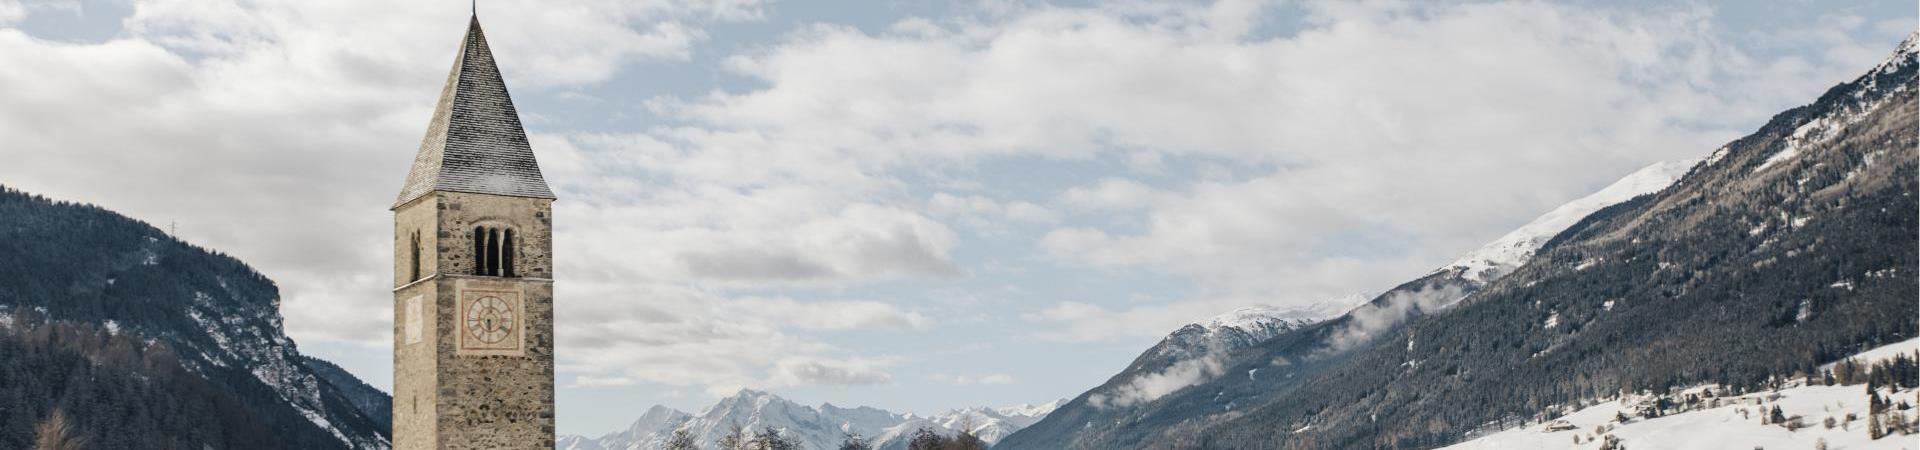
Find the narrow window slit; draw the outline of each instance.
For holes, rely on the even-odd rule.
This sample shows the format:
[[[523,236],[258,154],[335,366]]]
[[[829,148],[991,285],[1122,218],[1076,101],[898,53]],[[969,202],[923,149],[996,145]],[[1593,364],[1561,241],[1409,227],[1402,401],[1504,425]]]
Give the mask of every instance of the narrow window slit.
[[[416,281],[421,278],[422,270],[420,232],[416,230],[411,234],[411,258],[412,264],[409,281]]]

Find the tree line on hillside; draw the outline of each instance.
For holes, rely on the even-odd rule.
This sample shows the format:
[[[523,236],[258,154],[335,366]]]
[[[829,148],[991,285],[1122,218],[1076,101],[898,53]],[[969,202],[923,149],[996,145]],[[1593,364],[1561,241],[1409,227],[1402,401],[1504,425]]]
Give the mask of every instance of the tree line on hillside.
[[[281,401],[270,394],[254,398],[216,386],[183,368],[174,350],[162,343],[151,343],[123,334],[115,335],[92,325],[69,322],[37,323],[31,312],[7,311],[11,324],[0,328],[0,411],[7,411],[0,423],[0,448],[70,448],[83,442],[87,448],[199,449],[204,448],[338,448],[338,442],[329,437],[287,432],[246,406],[250,403]]]

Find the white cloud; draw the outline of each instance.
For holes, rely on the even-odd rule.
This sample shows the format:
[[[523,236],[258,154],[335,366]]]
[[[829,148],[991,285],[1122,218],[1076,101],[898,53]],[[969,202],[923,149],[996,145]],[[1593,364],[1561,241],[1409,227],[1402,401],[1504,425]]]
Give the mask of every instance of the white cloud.
[[[1040,99],[999,118],[939,117],[949,128],[978,130],[964,138],[994,142],[1112,142],[1169,159],[1144,165],[1190,164],[1196,176],[1159,189],[1130,178],[1112,177],[1062,192],[1060,203],[1084,210],[1139,213],[1137,217],[1056,228],[1040,241],[1050,255],[1092,266],[1182,274],[1209,288],[1182,303],[1222,304],[1227,298],[1289,304],[1382,288],[1417,275],[1535,215],[1648,161],[1699,156],[1779,108],[1804,99],[1879,57],[1865,54],[1814,64],[1758,60],[1711,35],[1704,10],[1628,13],[1553,5],[1502,3],[1440,6],[1321,5],[1300,35],[1267,41],[1176,34],[1087,11],[1061,11],[1017,21],[942,59],[975,58],[964,73],[993,74],[1003,67],[1051,76],[1024,86],[994,85],[995,94]],[[1069,324],[1055,336],[1074,339],[1131,334],[1100,331],[1138,325],[1179,305],[1143,305],[1118,311],[1059,318]],[[1885,53],[1886,42],[1859,42],[1838,31],[1819,35],[1827,47]],[[973,92],[987,75],[919,89],[926,92]],[[934,112],[968,99],[921,100]],[[1131,164],[1143,152],[1111,155]],[[1202,312],[1173,320],[1174,325],[1210,315]],[[1040,131],[1017,125],[1047,123]]]
[[[809,358],[787,358],[775,363],[774,375],[768,382],[776,386],[822,385],[850,385],[885,384],[892,381],[892,377],[878,369],[892,363],[857,358],[844,360],[828,360]]]
[[[1363,305],[1351,311],[1349,320],[1329,337],[1323,353],[1339,353],[1365,343],[1384,331],[1390,330],[1418,314],[1431,314],[1451,307],[1467,294],[1455,286],[1423,289],[1417,291],[1396,293],[1388,297],[1382,303]]]
[[[10,186],[61,198],[98,203],[135,217],[164,224],[175,220],[184,239],[237,255],[279,282],[290,335],[300,339],[385,344],[390,331],[388,215],[382,210],[393,198],[466,24],[465,9],[415,2],[207,2],[159,0],[136,2],[120,38],[92,45],[41,40],[14,29],[0,27],[0,50],[10,61],[0,67],[0,84],[35,88],[0,90],[0,159],[15,161],[0,172]],[[540,92],[540,87],[602,82],[623,65],[639,59],[684,59],[702,20],[750,20],[759,16],[757,1],[649,3],[612,1],[549,9],[536,2],[487,2],[487,31],[517,96]],[[880,221],[879,241],[852,239],[836,244],[911,258],[950,246],[923,224]],[[0,9],[9,19],[42,6],[8,1]],[[849,207],[845,220],[864,220],[875,214]],[[925,319],[909,315],[904,323],[923,324]]]
[[[289,58],[294,70],[392,70],[412,61],[451,61],[449,45],[457,45],[467,11],[452,4],[425,2],[397,3],[364,1],[319,2],[140,0],[124,26],[135,36],[179,50],[245,59],[267,53]],[[705,37],[703,32],[685,22],[707,18],[746,19],[758,18],[758,2],[637,2],[597,0],[556,8],[546,2],[524,1],[486,2],[481,13],[491,48],[502,61],[508,79],[520,86],[573,85],[606,81],[616,69],[635,60],[686,60],[692,43]]]
[[[902,311],[888,304],[870,301],[838,301],[802,303],[788,299],[771,299],[749,298],[737,302],[733,305],[737,310],[736,314],[757,314],[780,320],[786,324],[800,329],[819,331],[884,330],[908,330],[926,328],[932,321],[918,313]]]
[[[1116,282],[1139,270],[1205,286],[1185,297],[1127,304],[1111,300],[1045,303],[1022,317],[1053,325],[1037,337],[1067,341],[1138,339],[1244,304],[1297,304],[1371,289],[1427,270],[1552,206],[1646,162],[1696,156],[1778,108],[1877,60],[1887,43],[1857,41],[1849,33],[1807,35],[1834,60],[1759,58],[1714,34],[1703,10],[1624,12],[1543,4],[1314,4],[1298,35],[1262,37],[1261,3],[1231,1],[1205,5],[1130,2],[1080,9],[1007,3],[964,20],[905,20],[885,32],[815,24],[727,58],[722,78],[744,77],[746,88],[623,99],[662,119],[591,133],[560,126],[532,138],[562,201],[556,204],[562,377],[576,386],[693,385],[724,394],[740,386],[889,383],[892,358],[827,344],[821,332],[922,332],[942,325],[894,299],[831,293],[868,284],[980,276],[958,258],[972,238],[1047,229],[985,258],[998,264],[1027,256],[1016,246],[1035,241],[1049,262],[1109,271]],[[92,202],[158,223],[177,219],[187,240],[233,253],[281,283],[290,333],[297,338],[385,343],[389,332],[387,213],[465,24],[465,9],[435,2],[220,2],[141,0],[119,39],[94,45],[52,42],[0,27],[0,87],[0,107],[0,180],[29,191]],[[772,10],[755,1],[584,1],[567,6],[523,0],[483,3],[480,13],[517,99],[541,99],[557,89],[599,85],[639,62],[694,62],[713,22],[759,20]],[[986,188],[976,163],[1001,159],[1063,165],[1040,193]],[[1883,24],[1837,17],[1808,28],[1886,28]],[[0,25],[26,17],[17,0],[0,0]],[[1146,397],[1191,377],[1167,376],[1137,389]],[[779,295],[783,289],[828,293],[826,301]]]
[[[26,6],[19,0],[0,0],[0,25],[3,25],[19,21],[25,18],[28,13]]]
[[[1133,180],[1121,178],[1106,178],[1092,186],[1073,187],[1062,194],[1060,201],[1074,207],[1091,209],[1128,210],[1146,208],[1170,199],[1167,194]]]
[[[1210,352],[1205,357],[1179,361],[1161,371],[1136,375],[1125,383],[1104,391],[1096,392],[1089,396],[1088,402],[1096,408],[1125,407],[1154,400],[1187,387],[1207,381],[1221,375],[1224,370],[1224,365],[1220,358],[1219,352]]]
[[[766,388],[818,384],[874,384],[892,380],[886,369],[897,362],[891,357],[862,354],[823,343],[806,332],[893,332],[920,329],[932,324],[925,316],[877,302],[861,301],[802,302],[783,298],[730,298],[666,283],[586,282],[556,284],[556,313],[561,326],[556,331],[561,352],[557,367],[569,386],[586,388],[640,385],[688,386],[700,388],[713,395],[726,395],[744,387]]]
[[[980,195],[956,195],[940,191],[928,199],[926,207],[934,216],[964,223],[969,227],[996,233],[1003,232],[1011,224],[1052,224],[1060,218],[1050,209],[1028,201],[1020,200],[998,200]]]
[[[979,375],[961,375],[933,374],[928,378],[939,383],[964,386],[971,385],[992,385],[1013,384],[1016,380],[1013,376],[1001,373],[991,373]]]
[[[0,0],[0,27],[24,21],[27,17],[35,14],[54,13],[62,15],[81,16],[85,14],[86,10],[82,2],[78,0]]]
[[[1366,295],[1354,294],[1322,297],[1311,301],[1294,301],[1279,305],[1272,304],[1273,296],[1205,292],[1177,301],[1150,301],[1125,304],[1115,309],[1083,301],[1061,301],[1039,310],[1021,314],[1019,318],[1034,325],[1028,335],[1042,340],[1064,342],[1090,342],[1120,340],[1150,342],[1188,324],[1195,323],[1250,305],[1266,306],[1313,315],[1331,316],[1365,299]]]

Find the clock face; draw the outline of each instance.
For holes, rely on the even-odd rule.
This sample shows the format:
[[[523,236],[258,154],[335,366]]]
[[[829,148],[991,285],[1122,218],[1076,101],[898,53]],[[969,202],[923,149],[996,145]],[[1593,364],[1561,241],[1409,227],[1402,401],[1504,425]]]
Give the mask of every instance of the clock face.
[[[514,309],[511,304],[497,296],[484,296],[474,300],[467,309],[465,318],[468,335],[485,344],[499,344],[508,338],[514,328],[516,317]]]
[[[521,291],[515,290],[474,289],[464,289],[459,292],[459,308],[456,325],[459,331],[458,350],[463,354],[496,355],[518,355],[522,350],[522,339],[525,322]]]

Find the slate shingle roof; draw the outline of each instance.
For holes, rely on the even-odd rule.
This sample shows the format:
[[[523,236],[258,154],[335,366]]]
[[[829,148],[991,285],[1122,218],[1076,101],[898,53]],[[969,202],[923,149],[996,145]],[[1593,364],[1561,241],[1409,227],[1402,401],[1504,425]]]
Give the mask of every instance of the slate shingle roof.
[[[476,16],[471,22],[460,51],[441,95],[427,133],[396,203],[396,207],[435,190],[551,199],[555,198],[542,176],[529,142],[489,48]]]

